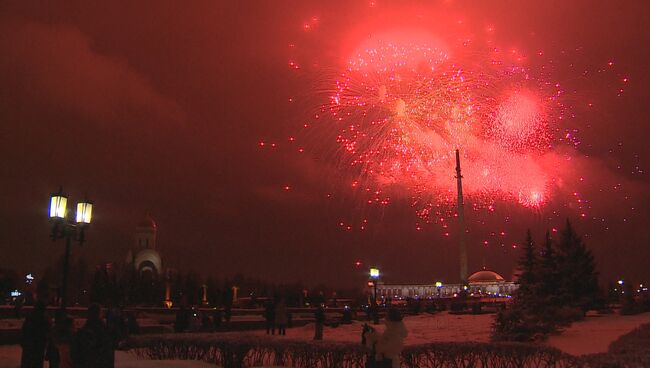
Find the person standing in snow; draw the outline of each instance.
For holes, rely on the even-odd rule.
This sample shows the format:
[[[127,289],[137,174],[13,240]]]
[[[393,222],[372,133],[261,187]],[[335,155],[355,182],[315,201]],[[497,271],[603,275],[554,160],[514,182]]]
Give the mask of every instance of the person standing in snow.
[[[388,311],[387,318],[385,321],[386,328],[376,344],[376,355],[382,363],[381,367],[392,368],[400,368],[400,356],[404,346],[404,341],[408,333],[399,310],[395,308],[390,308]]]
[[[274,307],[275,309],[274,303],[270,300],[269,300],[265,303],[264,316],[266,324],[266,335],[270,334],[275,335],[275,314]]]
[[[21,345],[22,349],[21,364],[21,368],[42,368],[44,363],[44,359],[47,341],[50,331],[50,321],[46,314],[46,308],[43,302],[39,300],[34,307],[31,313],[25,320],[22,327],[22,340]]]
[[[74,336],[71,354],[74,368],[114,368],[114,342],[108,332],[104,323],[101,318],[101,307],[97,304],[91,304],[88,308],[86,324]]]
[[[51,343],[57,352],[56,360],[55,362],[51,356],[50,361],[50,368],[56,367],[59,368],[72,368],[73,366],[71,354],[71,350],[74,334],[74,330],[73,319],[69,317],[63,309],[61,309],[56,312],[54,325],[51,337]]]
[[[275,306],[274,311],[275,320],[275,324],[278,330],[278,335],[286,335],[286,327],[288,323],[288,311],[284,299],[280,299]]]
[[[378,368],[381,366],[381,362],[377,361],[376,346],[378,341],[381,336],[374,328],[370,326],[366,323],[364,323],[362,332],[361,336],[361,340],[362,345],[369,349],[369,350],[366,356],[366,361],[365,368]]]
[[[176,314],[174,326],[174,332],[185,332],[188,330],[190,323],[190,311],[186,307],[183,302],[180,307]]]
[[[326,318],[324,309],[322,305],[319,305],[316,309],[315,314],[314,312],[315,322],[315,333],[314,340],[322,340],[323,338],[323,333],[324,325]]]

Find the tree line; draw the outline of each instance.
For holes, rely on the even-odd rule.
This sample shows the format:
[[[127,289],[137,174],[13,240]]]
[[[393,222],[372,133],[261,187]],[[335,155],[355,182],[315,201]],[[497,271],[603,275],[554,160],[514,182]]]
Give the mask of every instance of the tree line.
[[[497,340],[528,341],[542,338],[564,326],[583,318],[587,310],[604,308],[606,299],[598,283],[598,274],[593,255],[568,220],[565,227],[560,231],[558,239],[553,239],[547,230],[541,246],[536,245],[530,230],[528,230],[521,258],[518,263],[519,277],[518,281],[519,287],[514,294],[511,305],[497,314],[495,321],[493,338]]]
[[[169,288],[169,297],[174,305],[203,305],[204,288],[207,303],[211,306],[220,306],[231,305],[233,301],[233,287],[237,287],[238,297],[247,299],[251,305],[255,305],[257,299],[283,297],[290,306],[312,305],[323,303],[337,295],[357,299],[363,298],[362,291],[357,289],[339,290],[323,285],[308,286],[300,283],[277,284],[239,274],[221,279],[202,275],[194,271],[182,272],[171,270],[161,275],[150,272],[140,272],[130,265],[117,265],[113,263],[90,266],[84,258],[78,258],[70,262],[68,292],[70,305],[87,305],[91,303],[98,303],[104,305],[149,306],[161,307],[166,297],[166,288]],[[62,258],[36,276],[35,284],[27,287],[14,270],[0,270],[0,290],[5,296],[15,289],[24,290],[25,304],[31,304],[37,299],[42,300],[49,304],[56,304],[61,282],[63,263]]]

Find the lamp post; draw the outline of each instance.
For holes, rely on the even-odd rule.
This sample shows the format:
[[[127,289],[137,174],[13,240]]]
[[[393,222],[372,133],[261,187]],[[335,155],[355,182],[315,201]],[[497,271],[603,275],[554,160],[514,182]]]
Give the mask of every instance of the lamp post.
[[[67,196],[63,194],[62,187],[59,191],[51,196],[50,201],[49,216],[52,223],[53,223],[51,237],[53,241],[60,239],[65,238],[66,244],[64,256],[63,273],[63,277],[60,296],[61,298],[61,309],[67,308],[67,289],[69,270],[69,265],[70,249],[72,240],[77,241],[81,246],[85,240],[85,231],[91,221],[93,204],[86,200],[77,203],[77,208],[74,221],[68,217],[67,204],[68,200]]]
[[[373,285],[373,302],[376,306],[377,302],[377,285],[380,275],[379,269],[374,267],[370,268],[369,272],[370,280],[372,281]]]
[[[436,287],[438,292],[438,298],[442,297],[441,296],[441,290],[443,285],[442,282],[438,281],[435,284]]]

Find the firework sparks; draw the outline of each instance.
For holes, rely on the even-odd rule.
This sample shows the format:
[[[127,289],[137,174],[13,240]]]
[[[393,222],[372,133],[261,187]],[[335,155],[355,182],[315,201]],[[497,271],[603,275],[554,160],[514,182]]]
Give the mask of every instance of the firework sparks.
[[[457,148],[463,151],[467,194],[478,202],[490,204],[497,198],[516,201],[525,207],[539,207],[547,200],[553,179],[542,165],[552,148],[552,130],[555,125],[547,111],[557,107],[557,90],[547,91],[545,81],[530,80],[529,73],[519,66],[496,66],[493,61],[486,59],[482,67],[476,68],[477,62],[472,63],[473,69],[450,57],[446,51],[423,44],[402,44],[382,42],[376,47],[365,49],[350,60],[346,68],[332,84],[334,88],[323,110],[327,112],[330,124],[340,129],[336,140],[341,148],[342,163],[354,169],[367,185],[398,187],[415,199],[420,216],[429,217],[432,201],[449,203],[454,201],[453,151]]]
[[[584,95],[567,79],[568,92],[563,82],[575,69],[574,64],[565,65],[551,56],[565,51],[533,48],[530,55],[515,47],[500,47],[494,39],[496,27],[488,25],[481,38],[466,21],[448,21],[445,26],[430,26],[397,28],[378,23],[363,29],[364,36],[345,43],[344,52],[337,55],[330,49],[321,56],[332,59],[327,62],[291,43],[290,69],[314,83],[311,93],[291,100],[301,113],[298,153],[309,152],[318,160],[326,161],[339,170],[343,185],[353,192],[358,213],[340,224],[343,230],[367,229],[367,222],[360,224],[354,217],[367,216],[371,206],[377,206],[379,217],[384,210],[380,208],[395,202],[410,202],[416,214],[415,229],[422,230],[425,223],[439,223],[443,235],[449,236],[449,228],[455,214],[454,150],[459,149],[462,157],[464,193],[469,209],[501,217],[505,226],[509,224],[511,211],[530,214],[546,221],[560,216],[562,207],[575,212],[583,219],[591,219],[591,202],[579,195],[585,163],[576,149],[581,145],[581,135],[575,120],[577,115],[594,112],[600,102]],[[613,62],[606,58],[596,70],[581,67],[578,78],[613,69]],[[627,75],[617,74],[616,94],[629,80]],[[486,225],[486,218],[478,215],[477,225]]]

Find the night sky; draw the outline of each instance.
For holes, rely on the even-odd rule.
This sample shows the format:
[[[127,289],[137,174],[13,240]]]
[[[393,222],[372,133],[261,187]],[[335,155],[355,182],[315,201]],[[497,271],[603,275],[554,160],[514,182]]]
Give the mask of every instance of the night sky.
[[[360,190],[349,185],[355,174],[342,165],[330,125],[304,129],[324,102],[322,93],[358,45],[389,32],[435,33],[444,40],[461,35],[481,39],[487,31],[498,46],[517,50],[530,70],[549,64],[548,79],[562,84],[564,113],[558,132],[569,130],[577,137],[575,144],[553,143],[572,163],[559,172],[546,204],[532,209],[497,198],[494,211],[472,210],[473,198],[466,198],[470,271],[486,266],[510,278],[527,227],[539,241],[547,229],[561,229],[568,217],[593,252],[603,279],[620,278],[650,281],[650,238],[647,224],[650,217],[648,119],[650,112],[650,4],[644,1],[490,1],[392,2],[378,1],[281,1],[103,2],[68,1],[46,2],[10,1],[0,4],[0,248],[0,267],[38,273],[63,254],[63,242],[51,243],[47,216],[48,196],[62,185],[73,201],[88,196],[95,204],[94,220],[85,245],[72,251],[93,263],[122,262],[132,245],[135,225],[148,214],[158,223],[158,245],[165,266],[222,278],[239,273],[276,282],[324,283],[336,286],[361,286],[366,266],[379,265],[388,281],[428,282],[437,279],[453,282],[457,279],[456,222],[451,215],[448,228],[418,219],[410,197],[395,190],[388,205],[369,205]],[[353,265],[358,259],[365,263],[360,270]],[[543,63],[533,57],[543,53]]]

